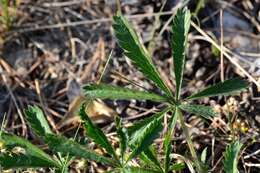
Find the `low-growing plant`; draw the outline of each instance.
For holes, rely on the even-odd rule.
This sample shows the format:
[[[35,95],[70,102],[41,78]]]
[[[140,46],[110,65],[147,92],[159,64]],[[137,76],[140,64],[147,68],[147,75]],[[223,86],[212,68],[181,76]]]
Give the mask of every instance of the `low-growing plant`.
[[[92,122],[86,114],[86,106],[82,105],[80,109],[79,114],[82,120],[88,136],[90,138],[107,152],[108,156],[103,156],[81,144],[65,137],[57,135],[52,132],[46,119],[41,109],[36,106],[30,106],[25,111],[27,120],[36,135],[41,138],[56,155],[52,157],[39,148],[28,141],[15,135],[13,135],[6,133],[2,130],[0,132],[0,164],[2,169],[19,168],[53,168],[54,171],[63,173],[68,172],[68,168],[70,161],[75,157],[79,157],[88,160],[93,161],[107,165],[113,168],[113,172],[155,172],[159,172],[152,169],[138,167],[127,163],[146,149],[146,139],[150,140],[152,135],[158,130],[158,126],[162,126],[159,121],[152,124],[144,128],[145,130],[139,134],[142,139],[135,139],[139,141],[142,140],[138,145],[128,143],[128,139],[127,130],[122,125],[122,120],[117,116],[115,120],[117,129],[117,133],[120,140],[120,152],[118,154],[103,132],[95,125]],[[126,151],[131,149],[133,150],[127,155]]]
[[[128,132],[130,143],[137,143],[142,142],[135,139],[139,137],[139,132],[144,130],[143,128],[147,127],[156,122],[161,121],[168,111],[173,113],[168,122],[168,129],[164,136],[164,164],[158,166],[164,173],[171,171],[171,158],[170,156],[172,152],[171,139],[173,135],[175,125],[178,119],[185,135],[188,146],[197,172],[207,172],[206,167],[198,157],[193,145],[189,131],[186,125],[182,111],[183,111],[197,115],[202,118],[209,119],[215,116],[216,114],[211,107],[200,105],[190,104],[190,101],[202,98],[228,94],[245,89],[249,84],[245,81],[237,78],[228,80],[209,87],[197,93],[185,98],[181,98],[181,89],[183,78],[183,74],[185,63],[185,53],[190,25],[190,20],[191,16],[189,10],[182,8],[184,9],[179,9],[173,21],[171,42],[174,66],[173,70],[175,75],[176,88],[175,91],[175,96],[160,76],[158,71],[154,65],[152,59],[139,39],[133,28],[123,16],[119,14],[114,17],[113,28],[120,47],[124,50],[124,54],[128,57],[147,78],[154,82],[163,93],[161,94],[150,92],[139,91],[103,84],[89,84],[83,87],[87,96],[94,99],[98,98],[105,99],[126,99],[149,100],[157,102],[164,102],[167,104],[167,108],[162,112],[137,123],[128,129]],[[147,140],[147,146],[153,143],[154,138]],[[150,161],[156,164],[160,163],[160,161],[152,159]],[[154,136],[161,131],[159,130],[150,136]],[[142,153],[149,159],[145,152]]]
[[[122,120],[118,117],[115,118],[116,129],[119,140],[119,152],[117,152],[104,133],[96,125],[92,123],[85,110],[87,105],[83,104],[80,109],[79,114],[85,128],[87,136],[106,151],[107,155],[103,156],[74,141],[61,136],[55,135],[51,130],[41,110],[37,107],[29,107],[26,111],[27,119],[35,133],[47,143],[50,149],[56,153],[60,153],[66,158],[65,161],[56,161],[37,147],[37,152],[28,152],[36,147],[21,138],[2,132],[0,138],[4,150],[6,149],[11,150],[17,146],[23,148],[23,152],[18,155],[12,156],[13,160],[4,160],[10,155],[0,152],[0,163],[4,168],[19,167],[56,167],[57,171],[67,172],[68,161],[73,157],[79,157],[108,165],[112,168],[111,172],[167,173],[182,169],[186,166],[181,163],[173,163],[172,143],[171,142],[174,132],[175,125],[179,121],[184,133],[191,155],[189,159],[185,157],[178,155],[187,165],[190,170],[195,173],[193,166],[195,166],[196,171],[200,173],[208,172],[206,162],[206,148],[199,158],[191,139],[188,128],[185,123],[183,111],[197,115],[201,118],[205,119],[209,119],[217,115],[210,106],[191,104],[191,101],[202,98],[228,94],[235,91],[239,91],[247,87],[248,83],[238,78],[225,81],[204,89],[197,93],[185,98],[181,98],[181,90],[183,79],[183,74],[185,63],[185,53],[190,25],[190,12],[185,8],[178,10],[176,15],[173,20],[171,41],[176,87],[174,95],[160,75],[152,61],[152,59],[139,39],[136,33],[126,19],[120,14],[114,15],[113,24],[114,32],[120,46],[124,50],[124,54],[131,60],[146,77],[152,81],[162,92],[161,94],[150,91],[142,91],[103,84],[88,84],[83,87],[86,97],[93,99],[122,99],[151,100],[155,102],[165,103],[165,107],[162,111],[140,121],[127,128],[123,127]],[[227,173],[230,173],[230,169],[235,169],[229,167],[228,163],[236,165],[236,158],[240,147],[231,145],[226,151],[225,156],[224,167]],[[162,120],[167,117],[167,130],[163,138],[163,157],[159,157],[153,144],[155,139],[159,136],[163,128]],[[21,158],[25,157],[30,158],[31,162],[26,162]],[[35,166],[34,158],[41,160]],[[140,162],[132,162],[137,156]],[[165,115],[171,114],[170,119]]]
[[[41,167],[56,168],[61,171],[62,165],[57,159],[53,158],[42,150],[25,139],[19,137],[15,135],[8,134],[1,129],[0,134],[0,170],[4,169],[17,168],[34,168]],[[44,116],[42,112],[39,108],[35,107],[36,108],[31,107],[27,109],[28,120],[32,122],[32,127],[35,128],[35,133],[41,135],[51,133],[51,131]]]

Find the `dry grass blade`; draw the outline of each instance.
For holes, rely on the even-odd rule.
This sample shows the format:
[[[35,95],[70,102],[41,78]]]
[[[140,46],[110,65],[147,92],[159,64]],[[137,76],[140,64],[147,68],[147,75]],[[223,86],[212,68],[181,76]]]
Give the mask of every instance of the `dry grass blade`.
[[[223,50],[222,51],[224,52],[222,52],[225,57],[240,70],[253,82],[255,83],[253,84],[257,84],[256,85],[260,90],[260,83],[256,81],[252,75],[251,75],[238,63],[228,54],[226,50],[227,50],[227,48],[223,46]],[[193,22],[191,22],[191,24],[199,33],[205,37],[205,39],[218,49],[220,52],[221,50],[221,46],[220,46],[205,32],[198,26]]]

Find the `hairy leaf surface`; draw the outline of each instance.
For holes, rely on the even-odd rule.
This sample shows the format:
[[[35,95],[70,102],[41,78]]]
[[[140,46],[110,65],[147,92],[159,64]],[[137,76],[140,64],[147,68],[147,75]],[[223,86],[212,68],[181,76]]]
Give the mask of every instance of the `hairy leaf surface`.
[[[212,86],[209,87],[203,90],[198,93],[188,97],[187,99],[192,100],[201,98],[206,97],[208,97],[222,95],[230,94],[232,92],[239,91],[248,87],[248,82],[245,81],[238,78],[233,78],[235,79],[230,79]]]
[[[125,55],[132,60],[135,65],[140,69],[142,73],[148,77],[151,80],[169,96],[172,96],[171,92],[160,76],[159,73],[152,62],[151,58],[147,51],[139,39],[136,33],[132,27],[128,22],[123,16],[118,14],[119,15],[114,16],[113,21],[113,27],[118,43],[123,50]]]
[[[196,115],[201,116],[207,119],[208,119],[215,116],[216,114],[213,109],[209,106],[198,105],[190,104],[183,104],[179,106],[180,108],[181,109],[185,111]]]
[[[142,100],[150,100],[154,101],[161,102],[167,101],[167,97],[164,97],[156,94],[143,91],[134,90],[120,87],[116,86],[109,85],[103,84],[88,84],[83,87],[86,96],[87,96],[91,98],[110,99],[123,99],[127,100],[131,99]]]
[[[138,155],[145,150],[152,144],[153,140],[157,138],[159,134],[162,129],[163,128],[161,119],[159,118],[155,118],[155,119],[145,126],[137,131],[134,136],[133,135],[130,141],[130,146],[132,146],[133,150],[128,159],[129,160],[130,160]]]
[[[176,84],[176,99],[178,100],[180,97],[181,88],[185,63],[185,53],[187,42],[188,33],[190,26],[190,17],[191,19],[190,11],[185,8],[181,9],[179,9],[173,20],[172,31],[172,37],[171,42],[174,65],[174,69]]]
[[[134,138],[132,137],[139,133],[139,130],[143,129],[145,127],[150,123],[156,119],[158,119],[162,120],[162,119],[166,113],[171,109],[167,108],[165,109],[161,112],[155,114],[150,117],[146,118],[143,119],[137,122],[132,126],[131,125],[128,129],[127,127],[128,134],[130,138]]]
[[[27,120],[30,124],[31,127],[35,133],[39,136],[45,136],[47,134],[51,134],[52,132],[46,119],[43,112],[39,107],[35,106],[29,106],[25,111]]]
[[[2,131],[0,132],[1,134],[0,141],[3,145],[4,152],[0,152],[0,164],[4,169],[15,168],[26,168],[47,167],[55,167],[60,168],[61,166],[58,162],[54,161],[51,157],[39,148],[28,141],[24,139],[17,136],[6,133]]]
[[[142,152],[139,157],[141,160],[145,162],[148,167],[153,168],[162,172],[163,172],[163,170],[160,163],[158,159],[158,157],[156,153],[155,148],[153,145],[150,145],[150,147]]]
[[[52,134],[48,134],[47,136],[46,134],[46,142],[50,148],[51,150],[65,154],[70,154],[68,155],[86,159],[90,161],[95,161],[101,163],[110,165],[114,165],[115,164],[114,161],[101,155],[97,153],[92,150],[87,149],[86,147],[70,139],[68,139],[64,137]]]

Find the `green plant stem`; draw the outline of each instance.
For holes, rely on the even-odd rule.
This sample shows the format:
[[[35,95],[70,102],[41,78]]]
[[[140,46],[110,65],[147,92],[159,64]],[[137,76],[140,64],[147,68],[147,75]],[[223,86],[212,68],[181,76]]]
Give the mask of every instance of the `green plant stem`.
[[[204,172],[202,167],[201,166],[201,165],[197,156],[194,146],[192,142],[191,137],[189,133],[188,129],[185,123],[183,115],[180,109],[178,108],[176,108],[178,112],[180,123],[184,133],[187,143],[193,159],[197,170],[199,173],[203,173]]]

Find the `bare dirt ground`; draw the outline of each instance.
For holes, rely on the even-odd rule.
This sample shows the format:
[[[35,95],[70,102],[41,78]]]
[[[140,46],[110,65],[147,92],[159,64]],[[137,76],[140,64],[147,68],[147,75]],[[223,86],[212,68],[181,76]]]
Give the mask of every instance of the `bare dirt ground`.
[[[6,120],[3,128],[9,132],[29,139],[36,144],[43,144],[31,131],[25,120],[23,110],[29,105],[38,105],[43,109],[53,130],[57,133],[72,137],[77,129],[79,122],[76,112],[83,100],[83,95],[80,87],[83,84],[100,80],[105,83],[111,83],[117,85],[138,88],[133,82],[149,90],[155,90],[154,85],[147,81],[141,73],[136,70],[129,60],[124,57],[114,38],[111,26],[112,17],[117,8],[116,1],[86,0],[69,1],[21,0],[15,13],[11,13],[14,20],[10,29],[6,30],[1,23],[0,30],[1,41],[0,46],[0,117],[1,123],[5,114]],[[192,0],[187,3],[190,10],[194,12],[193,23],[202,29],[202,33],[193,26],[190,31],[183,94],[184,96],[220,81],[224,78],[242,77],[250,81],[250,87],[238,95],[227,97],[216,97],[200,100],[200,103],[213,106],[220,114],[211,121],[205,122],[192,115],[185,115],[197,150],[200,152],[208,146],[208,159],[213,172],[222,172],[221,167],[222,154],[233,134],[244,143],[240,158],[239,167],[241,172],[248,173],[255,173],[260,172],[260,86],[260,73],[259,0],[206,1],[205,6],[199,6],[198,1]],[[175,88],[174,82],[169,77],[172,73],[172,61],[170,45],[170,31],[171,21],[177,6],[186,5],[176,0],[169,0],[165,3],[159,0],[121,0],[121,7],[123,14],[127,15],[131,22],[142,38],[161,74],[171,88]],[[92,119],[114,140],[113,135],[114,129],[113,117],[116,113],[122,117],[126,126],[135,121],[151,115],[162,106],[153,102],[125,101],[115,101],[107,100],[94,102],[89,113]],[[174,142],[174,152],[184,155],[188,153],[185,142],[179,127],[177,127]],[[106,169],[93,163],[88,167],[95,172],[101,172]],[[212,41],[217,43],[219,45],[223,44],[222,51],[224,55],[212,45]],[[83,129],[80,129],[79,139],[83,140]],[[77,161],[70,168],[76,172]],[[105,68],[109,55],[111,55],[107,68]],[[211,41],[201,33],[211,36]],[[228,117],[232,117],[233,122],[228,122]],[[236,129],[232,133],[230,129]],[[79,167],[77,171],[83,171]],[[157,140],[159,146],[161,141]]]

